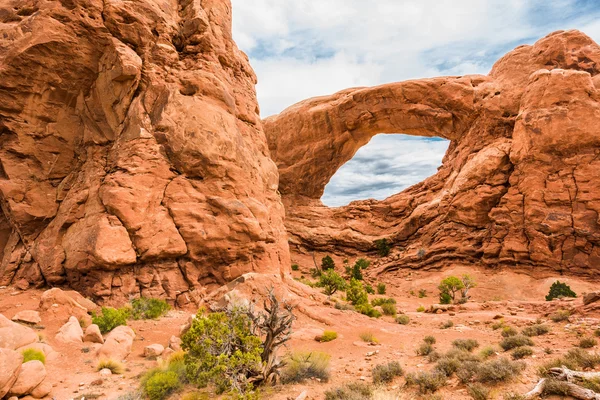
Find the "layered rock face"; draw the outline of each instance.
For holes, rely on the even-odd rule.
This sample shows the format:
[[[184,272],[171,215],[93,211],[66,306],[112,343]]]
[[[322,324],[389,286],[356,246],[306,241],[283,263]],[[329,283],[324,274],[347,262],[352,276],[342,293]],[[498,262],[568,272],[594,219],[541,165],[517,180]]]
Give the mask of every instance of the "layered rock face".
[[[479,264],[592,276],[600,276],[600,47],[579,31],[560,31],[549,35],[532,46],[520,46],[499,60],[487,76],[446,77],[402,82],[370,88],[349,89],[332,95],[304,101],[263,122],[272,156],[280,171],[280,188],[287,214],[286,224],[290,237],[292,257],[316,251],[344,254],[358,254],[373,251],[373,240],[389,238],[394,245],[391,255],[378,261],[380,272],[402,268],[442,267],[450,263]],[[324,187],[334,173],[374,136],[380,133],[404,133],[409,135],[442,137],[452,141],[437,173],[423,182],[382,201],[356,201],[345,207],[327,208],[320,201]]]
[[[270,156],[259,115],[254,86],[257,81],[245,55],[237,49],[231,37],[231,6],[227,0],[5,0],[0,7],[0,189],[2,212],[0,219],[0,284],[66,284],[94,298],[119,299],[140,295],[189,301],[188,290],[221,284],[249,271],[280,274],[289,264],[283,207],[278,192],[278,171]]]

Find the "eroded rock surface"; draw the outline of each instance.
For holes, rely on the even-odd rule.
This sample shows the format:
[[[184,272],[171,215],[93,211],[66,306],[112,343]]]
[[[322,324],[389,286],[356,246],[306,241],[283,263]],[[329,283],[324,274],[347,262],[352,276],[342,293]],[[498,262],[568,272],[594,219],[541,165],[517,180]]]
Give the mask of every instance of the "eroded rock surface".
[[[5,0],[0,7],[0,237],[0,286],[18,282],[34,284],[66,284],[96,299],[124,300],[132,296],[164,297],[189,303],[189,290],[222,284],[248,272],[280,273],[290,262],[283,220],[284,210],[277,191],[278,171],[268,152],[254,89],[256,78],[245,55],[238,50],[231,37],[231,6],[228,0],[178,1],[138,0],[129,1],[105,0],[63,1],[55,0]]]
[[[417,268],[443,266],[453,263],[505,266],[590,276],[600,276],[600,77],[600,47],[579,31],[560,31],[551,34],[531,46],[520,46],[499,60],[487,76],[446,77],[402,82],[375,87],[350,89],[331,95],[303,101],[263,121],[271,152],[280,172],[280,189],[286,209],[286,226],[290,235],[292,259],[318,251],[342,255],[374,252],[373,240],[387,238],[395,245],[390,255],[377,261],[378,272],[407,267]],[[319,201],[325,186],[333,174],[375,135],[380,133],[401,133],[450,139],[451,143],[438,172],[423,182],[382,201],[356,201],[345,207],[327,208]]]

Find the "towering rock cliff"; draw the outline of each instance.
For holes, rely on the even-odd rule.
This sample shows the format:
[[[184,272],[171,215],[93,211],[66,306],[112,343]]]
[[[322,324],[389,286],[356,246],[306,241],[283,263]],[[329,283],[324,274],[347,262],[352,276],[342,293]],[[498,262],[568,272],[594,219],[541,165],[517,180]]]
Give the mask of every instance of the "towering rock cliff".
[[[0,216],[0,284],[66,284],[96,298],[122,299],[132,295],[165,296],[186,304],[190,291],[224,283],[250,271],[279,274],[290,266],[283,207],[277,190],[279,173],[269,155],[254,90],[256,78],[245,55],[238,50],[231,37],[231,6],[227,0],[4,0],[0,6],[0,187],[2,212]]]
[[[532,46],[520,46],[499,60],[487,76],[446,77],[402,82],[370,88],[349,89],[332,95],[303,101],[264,121],[269,146],[280,173],[280,189],[286,209],[286,226],[290,235],[292,256],[315,251],[356,254],[372,251],[374,239],[387,238],[395,245],[389,257],[379,260],[380,272],[406,267],[442,267],[451,263],[490,265],[591,276],[600,274],[600,47],[579,31],[560,31],[549,35]],[[401,133],[450,139],[451,143],[438,172],[423,182],[382,201],[356,201],[345,207],[327,208],[320,201],[324,187],[335,172],[375,135],[380,133]]]

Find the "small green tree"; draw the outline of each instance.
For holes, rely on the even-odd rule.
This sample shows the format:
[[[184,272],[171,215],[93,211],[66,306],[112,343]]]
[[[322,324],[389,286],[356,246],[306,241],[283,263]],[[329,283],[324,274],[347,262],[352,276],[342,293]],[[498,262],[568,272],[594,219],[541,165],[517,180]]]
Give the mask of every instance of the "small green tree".
[[[382,295],[386,293],[386,285],[383,283],[378,283],[377,286],[377,293],[381,295]]]
[[[453,302],[455,301],[456,294],[464,288],[464,284],[463,284],[462,280],[455,276],[451,276],[444,278],[438,287],[440,293],[440,300],[443,294],[449,295]]]
[[[333,259],[328,255],[322,258],[321,269],[324,271],[336,268],[335,267],[335,264]]]
[[[352,278],[348,287],[346,291],[346,297],[349,302],[354,305],[360,305],[368,303],[368,296],[365,290],[363,285],[358,279]]]
[[[362,280],[363,279],[362,270],[364,270],[368,268],[370,264],[369,260],[362,258],[358,258],[360,259],[357,259],[353,267],[349,268],[347,266],[346,271],[350,277],[358,280]]]
[[[346,281],[338,274],[333,270],[327,270],[322,274],[318,283],[318,286],[323,288],[326,295],[331,296],[339,290],[344,290],[346,287]]]
[[[476,287],[477,285],[473,277],[468,274],[464,274],[461,279],[462,281],[463,287],[461,290],[461,297],[463,302],[466,302],[470,297],[468,293],[470,289]]]
[[[379,255],[379,256],[384,257],[388,256],[391,249],[391,248],[390,244],[386,238],[382,238],[384,239],[379,239],[374,241],[374,244],[376,248]]]
[[[571,298],[577,297],[576,293],[565,283],[563,283],[558,280],[552,284],[548,295],[545,297],[547,301],[551,301],[555,298],[566,297],[573,297]]]

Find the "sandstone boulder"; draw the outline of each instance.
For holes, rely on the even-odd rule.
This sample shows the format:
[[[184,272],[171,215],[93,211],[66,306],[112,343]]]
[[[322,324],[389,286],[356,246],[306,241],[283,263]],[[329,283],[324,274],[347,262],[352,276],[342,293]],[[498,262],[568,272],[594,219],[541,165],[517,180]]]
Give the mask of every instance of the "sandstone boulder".
[[[39,323],[41,322],[41,318],[39,314],[39,312],[31,310],[24,310],[19,312],[13,316],[12,320],[16,322],[21,322],[34,325]]]
[[[30,392],[30,394],[33,398],[40,399],[44,398],[48,395],[49,395],[52,390],[53,386],[52,385],[48,380],[44,380]]]
[[[38,341],[37,333],[33,329],[11,321],[1,314],[0,315],[0,348],[16,349]]]
[[[161,355],[164,351],[164,346],[163,346],[159,344],[151,344],[153,345],[149,345],[144,348],[144,356],[147,357],[157,357]]]
[[[46,376],[46,370],[43,363],[37,360],[33,360],[22,364],[20,372],[16,381],[10,389],[8,393],[9,395],[22,396],[31,393],[36,387],[42,383]]]
[[[10,349],[0,348],[0,398],[4,398],[4,397],[16,381],[19,374],[22,368],[23,357],[21,353]]]
[[[130,354],[132,347],[134,337],[135,339],[135,334],[133,330],[126,326],[118,326],[109,333],[105,338],[104,343],[97,353],[98,358],[120,360],[124,360]]]
[[[71,316],[66,324],[61,327],[56,335],[56,340],[60,341],[64,343],[82,343],[84,334],[79,322],[78,318]]]
[[[168,347],[175,351],[180,351],[181,349],[181,345],[182,341],[181,338],[173,335],[174,336],[171,336],[169,340]]]
[[[588,305],[598,301],[600,301],[600,291],[596,292],[588,293],[583,297],[583,303],[584,305]]]
[[[104,344],[104,340],[98,325],[94,324],[91,324],[86,328],[84,338],[83,336],[83,341],[88,342]]]

